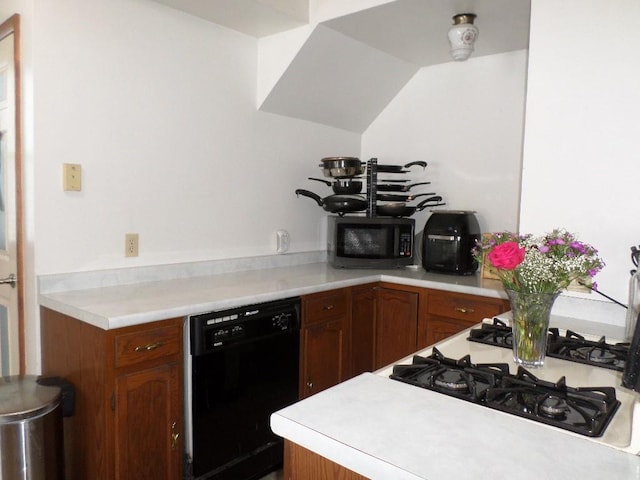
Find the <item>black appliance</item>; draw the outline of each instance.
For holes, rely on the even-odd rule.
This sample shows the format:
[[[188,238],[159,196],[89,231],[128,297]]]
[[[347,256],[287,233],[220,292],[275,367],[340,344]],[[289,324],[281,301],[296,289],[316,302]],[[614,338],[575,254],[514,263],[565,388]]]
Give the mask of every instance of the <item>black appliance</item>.
[[[422,263],[425,270],[429,271],[453,274],[468,275],[472,274],[478,269],[478,262],[473,258],[472,250],[481,238],[480,227],[473,211],[453,211],[441,210],[434,211],[427,221],[423,232],[422,255]]]
[[[300,308],[299,297],[190,316],[188,320],[190,345],[190,354],[187,359],[186,405],[187,429],[185,479],[253,480],[279,468],[283,461],[283,440],[271,431],[269,423],[271,413],[298,401]]]
[[[549,328],[546,356],[619,371],[624,371],[625,363],[629,356],[629,343],[607,343],[605,336],[595,341],[587,339],[583,336],[568,329],[562,336],[557,328]],[[512,328],[498,318],[494,318],[492,323],[483,323],[480,328],[471,329],[468,340],[485,344],[512,348]]]
[[[415,221],[409,218],[365,217],[350,217],[328,216],[328,261],[332,266],[340,268],[399,268],[413,263],[415,227]]]
[[[566,385],[564,376],[554,383],[539,379],[521,366],[515,375],[509,374],[509,365],[505,363],[493,364],[473,364],[469,355],[457,360],[446,358],[434,347],[429,357],[414,356],[412,364],[394,366],[390,378],[508,413],[591,437],[600,437],[620,405],[613,387],[581,388],[573,388]]]

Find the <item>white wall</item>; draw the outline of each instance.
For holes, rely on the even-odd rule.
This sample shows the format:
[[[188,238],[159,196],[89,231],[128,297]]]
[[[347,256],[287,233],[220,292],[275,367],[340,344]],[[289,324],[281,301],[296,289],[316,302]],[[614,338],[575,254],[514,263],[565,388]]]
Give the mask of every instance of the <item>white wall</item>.
[[[319,159],[326,155],[359,154],[359,135],[255,110],[257,40],[145,0],[66,0],[37,3],[35,36],[37,166],[36,205],[37,274],[260,255],[275,253],[275,231],[281,227],[291,232],[291,251],[320,250],[324,245],[320,233],[321,208],[294,196],[294,188],[309,175],[319,174]],[[84,189],[79,193],[62,191],[61,175],[63,162],[82,164]],[[140,236],[140,257],[124,258],[124,233],[137,232]]]
[[[325,249],[324,211],[307,199],[297,199],[293,191],[307,176],[319,174],[319,158],[330,155],[358,155],[360,135],[255,110],[257,40],[146,0],[63,0],[52,2],[17,1],[0,3],[0,13],[4,19],[16,11],[22,15],[25,146],[26,320],[27,372],[39,372],[39,322],[35,283],[37,275],[224,258],[245,257],[275,253],[275,231],[281,227],[290,230],[292,253]],[[62,192],[62,163],[81,163],[83,172],[83,192]],[[140,233],[140,257],[124,258],[124,233]]]
[[[474,58],[464,62],[442,64],[421,69],[378,117],[362,136],[362,158],[378,157],[379,163],[407,163],[416,159],[429,162],[426,171],[412,167],[410,179],[431,181],[432,185],[415,187],[411,193],[433,191],[444,197],[447,209],[476,210],[482,231],[516,230],[518,225],[519,195],[525,92],[527,51],[519,51],[503,54]],[[421,230],[430,213],[428,209],[415,216],[417,230]]]
[[[580,238],[598,248],[608,266],[595,278],[602,291],[626,303],[629,271],[633,266],[629,258],[630,246],[640,244],[640,226],[637,209],[640,204],[638,141],[640,134],[638,111],[640,104],[640,34],[635,21],[640,15],[640,2],[633,0],[610,2],[606,0],[536,0],[532,5],[527,106],[521,216],[521,232],[543,233],[557,227],[564,227],[579,234]]]

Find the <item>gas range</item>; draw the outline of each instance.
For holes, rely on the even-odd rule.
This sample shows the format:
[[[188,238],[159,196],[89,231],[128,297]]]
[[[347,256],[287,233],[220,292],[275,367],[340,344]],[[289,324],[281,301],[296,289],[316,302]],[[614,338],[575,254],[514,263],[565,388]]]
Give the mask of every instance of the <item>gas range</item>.
[[[587,337],[568,329],[562,335],[559,328],[549,328],[546,357],[553,357],[619,371],[623,371],[629,352],[630,344],[626,342],[607,341],[606,337],[602,336],[596,339]],[[512,329],[507,323],[495,317],[492,323],[482,323],[480,327],[470,330],[468,340],[512,349]]]
[[[511,374],[508,363],[473,364],[470,355],[457,359],[446,358],[435,346],[428,357],[416,355],[410,365],[395,365],[390,378],[516,415],[584,435],[596,437],[602,434],[620,405],[613,387],[577,388],[568,386],[564,375],[556,382],[550,382],[539,379],[520,365],[516,374]]]
[[[456,335],[401,361],[390,369],[379,372],[394,379],[440,393],[444,387],[446,395],[475,404],[480,408],[489,408],[575,436],[633,454],[640,454],[640,394],[621,386],[622,366],[614,362],[601,369],[596,361],[590,364],[565,352],[548,354],[543,367],[527,370],[515,364],[510,346],[501,334],[498,341],[467,341],[475,330],[496,331],[494,319],[487,319],[483,324]],[[551,332],[561,346],[576,340],[601,344],[601,338],[558,329]],[[615,351],[626,348],[621,342],[605,341]],[[497,323],[497,330],[510,331],[509,325]]]

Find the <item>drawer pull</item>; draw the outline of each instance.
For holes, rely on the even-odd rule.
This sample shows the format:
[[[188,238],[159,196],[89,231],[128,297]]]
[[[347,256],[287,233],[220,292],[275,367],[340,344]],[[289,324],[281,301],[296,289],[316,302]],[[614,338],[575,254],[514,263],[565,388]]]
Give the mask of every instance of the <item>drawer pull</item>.
[[[142,345],[135,347],[135,352],[148,351],[155,350],[163,345],[163,343],[159,342],[155,342],[157,343],[146,344],[148,345]]]
[[[473,313],[474,311],[474,309],[461,307],[455,307],[454,310],[458,311],[458,312],[466,314],[467,313]]]
[[[330,304],[331,305],[327,305],[323,306],[323,309],[326,310],[332,310],[334,307],[334,305]]]
[[[171,449],[175,451],[176,449],[180,433],[176,431],[176,422],[172,422],[171,433]]]

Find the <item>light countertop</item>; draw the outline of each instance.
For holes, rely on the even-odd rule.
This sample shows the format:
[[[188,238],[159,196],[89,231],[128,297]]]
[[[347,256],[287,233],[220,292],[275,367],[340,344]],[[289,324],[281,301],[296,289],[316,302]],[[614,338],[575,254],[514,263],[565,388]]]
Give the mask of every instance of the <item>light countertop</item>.
[[[640,479],[640,457],[629,452],[638,450],[637,440],[631,437],[631,422],[635,428],[640,427],[635,410],[638,394],[631,391],[617,391],[622,404],[602,438],[589,438],[388,378],[391,371],[390,366],[373,373],[365,373],[276,412],[271,416],[271,427],[275,433],[340,465],[374,480],[474,480],[481,478],[521,480],[563,479],[599,480],[603,478]],[[575,381],[580,385],[605,385],[612,375],[617,385],[621,374],[548,357],[544,367],[533,372],[540,378],[553,382],[566,373],[568,382]],[[509,363],[514,370],[511,350],[466,341],[468,330],[437,344],[442,353],[453,359],[470,352],[473,361]],[[393,363],[411,364],[411,356]],[[424,356],[430,354],[431,347],[417,353]]]
[[[416,271],[402,269],[388,270],[364,270],[336,269],[323,262],[308,264],[153,281],[39,293],[40,305],[73,317],[106,330],[154,321],[263,302],[378,281],[445,290],[497,298],[506,298],[500,284],[494,280],[481,279],[479,275],[461,276],[429,273],[420,268]]]

